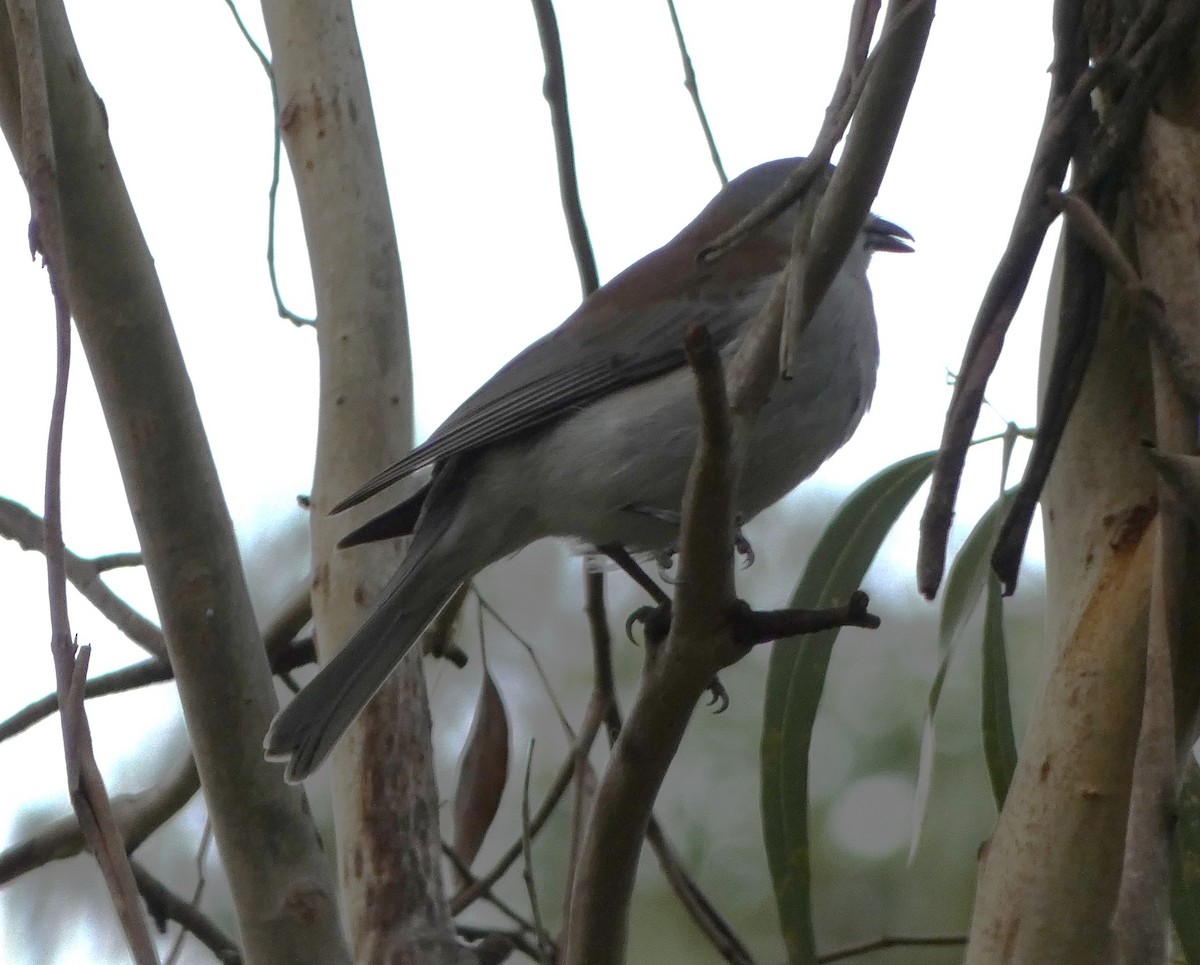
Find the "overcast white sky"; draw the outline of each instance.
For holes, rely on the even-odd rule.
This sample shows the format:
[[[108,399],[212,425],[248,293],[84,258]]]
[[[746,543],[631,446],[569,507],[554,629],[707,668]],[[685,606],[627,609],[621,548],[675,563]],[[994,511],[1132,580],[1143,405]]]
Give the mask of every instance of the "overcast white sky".
[[[191,372],[235,522],[247,545],[295,515],[294,496],[309,489],[315,432],[315,339],[276,317],[264,260],[272,136],[271,100],[265,77],[221,0],[165,4],[151,0],[68,3],[84,64],[107,108],[118,157],[152,250]],[[456,4],[359,2],[356,10],[387,167],[408,299],[421,438],[508,357],[559,322],[578,302],[578,283],[561,215],[535,23],[528,4],[468,0]],[[937,446],[949,392],[945,370],[956,369],[982,290],[1005,241],[1041,118],[1051,53],[1048,9],[1034,0],[995,5],[942,2],[912,104],[875,210],[913,232],[917,254],[877,257],[872,272],[883,354],[875,405],[854,440],[822,470],[814,484],[850,488],[897,457]],[[560,0],[558,8],[584,207],[603,279],[668,238],[701,208],[718,186],[688,97],[665,2]],[[763,159],[804,153],[820,123],[842,56],[849,3],[746,1],[735,5],[679,0],[679,10],[712,126],[731,176]],[[7,310],[0,368],[0,493],[40,510],[46,426],[53,381],[53,318],[44,273],[28,259],[25,189],[7,157],[0,161],[0,282]],[[132,525],[83,355],[75,353],[65,452],[64,520],[68,545],[84,555],[136,548]],[[52,686],[41,561],[0,542],[8,673],[0,681],[0,718]],[[1032,425],[1045,258],[1017,318],[988,398],[1004,418]],[[43,728],[48,741],[16,740],[0,746],[0,770],[25,776],[26,790],[0,799],[0,828],[8,828],[20,800],[62,797],[55,728]],[[285,165],[278,224],[278,265],[285,297],[295,312],[312,313],[305,250]],[[92,672],[110,669],[137,656],[80,604],[74,626],[97,645]],[[995,495],[997,461],[989,456],[973,464],[959,518],[972,519]],[[163,687],[140,703],[147,732],[171,714],[171,694]],[[136,573],[112,581],[142,606],[151,603]],[[912,560],[914,514],[891,553]],[[265,38],[257,8],[242,9],[256,37]],[[1002,419],[985,410],[980,431],[1000,431]],[[124,751],[99,746],[101,761],[113,766]]]

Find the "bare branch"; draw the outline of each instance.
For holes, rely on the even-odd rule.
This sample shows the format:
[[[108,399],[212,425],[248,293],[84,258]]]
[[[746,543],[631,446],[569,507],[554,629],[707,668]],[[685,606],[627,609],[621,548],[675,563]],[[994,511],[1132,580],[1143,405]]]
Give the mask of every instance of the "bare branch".
[[[817,961],[823,965],[843,961],[885,949],[903,947],[943,947],[964,946],[967,942],[967,935],[957,934],[955,935],[899,936],[884,936],[880,938],[835,950],[818,956]]]
[[[30,235],[31,254],[42,253],[55,306],[57,361],[46,461],[44,543],[51,623],[51,642],[59,701],[64,710],[61,719],[68,792],[83,835],[96,858],[133,957],[138,963],[156,963],[157,957],[137,901],[136,888],[103,781],[93,755],[83,698],[90,648],[77,649],[70,631],[61,513],[61,474],[62,448],[71,348],[71,311],[68,301],[68,261],[59,199],[50,100],[38,7],[29,0],[8,0],[8,23],[12,30],[20,90],[22,156],[17,159],[29,193],[32,212]]]
[[[1022,298],[1046,231],[1057,213],[1049,200],[1061,187],[1068,160],[1075,154],[1073,189],[1110,221],[1115,187],[1111,177],[1114,164],[1128,154],[1142,128],[1148,106],[1180,59],[1179,55],[1194,33],[1200,8],[1189,0],[1156,0],[1145,5],[1116,48],[1091,64],[1082,19],[1086,4],[1061,0],[1055,6],[1055,54],[1047,111],[1010,240],[985,293],[970,336],[946,419],[941,449],[922,523],[917,569],[918,589],[930,599],[935,595],[944,569],[946,544],[965,456],[987,383],[998,359],[1004,336]],[[1009,594],[1015,589],[1016,569],[1030,522],[1089,359],[1096,328],[1095,314],[1099,301],[1093,255],[1077,250],[1068,256],[1073,285],[1063,287],[1067,297],[1041,425],[1020,491],[1004,525],[997,554],[997,571]],[[1119,71],[1124,83],[1100,125],[1091,111],[1091,92],[1101,80]]]
[[[897,0],[889,7],[888,26],[876,47],[859,67],[857,56],[848,53],[824,122],[807,157],[780,188],[732,227],[708,244],[700,253],[700,259],[705,262],[717,260],[742,243],[763,225],[801,197],[817,174],[827,169],[837,146],[844,135],[867,87],[869,79],[882,58],[893,58],[888,52],[896,36],[914,15],[922,14],[932,19],[933,0]],[[856,7],[851,16],[850,46],[859,48],[864,32],[868,38],[873,24],[869,7]],[[911,52],[911,39],[906,36],[906,43],[901,45],[900,56]],[[907,99],[907,90],[901,85],[893,94]],[[878,94],[881,101],[889,100],[884,94]],[[885,152],[890,155],[890,138]],[[862,226],[861,221],[855,227],[856,233]]]
[[[135,793],[116,796],[112,802],[112,808],[129,852],[134,852],[146,838],[186,805],[199,789],[199,779],[193,758],[189,752],[172,773],[151,787]],[[84,851],[85,843],[78,820],[72,816],[66,816],[51,823],[24,841],[0,853],[0,886],[52,861],[73,857]]]
[[[131,640],[160,660],[166,660],[166,648],[160,629],[118,596],[100,578],[100,574],[112,566],[105,566],[102,561],[128,555],[121,554],[89,560],[80,557],[68,549],[64,549],[64,564],[67,579],[93,606]],[[20,503],[0,496],[0,536],[13,540],[25,550],[43,551],[45,540],[45,521]]]
[[[482,890],[478,898],[492,905],[495,909],[515,923],[525,933],[532,935],[536,932],[534,924],[519,913],[496,895],[493,889],[489,887]],[[450,844],[443,840],[441,844],[441,852],[450,862],[464,887],[475,885],[478,881],[467,862],[463,858]],[[534,953],[531,957],[538,957]]]
[[[561,43],[552,0],[533,0],[533,8],[537,23],[545,64],[544,95],[550,107],[559,177],[560,194],[578,270],[582,292],[585,297],[597,289],[599,284],[595,259],[582,210],[578,187],[572,136],[570,126]]]
[[[847,95],[843,111],[853,111],[855,120],[842,154],[813,217],[812,236],[804,247],[803,259],[796,244],[789,270],[789,286],[802,295],[785,303],[780,371],[786,378],[792,371],[792,347],[820,304],[859,235],[882,182],[916,78],[934,16],[934,0],[890,0],[879,43],[863,63]],[[857,67],[857,55],[874,20],[861,28],[853,22],[844,73]],[[838,130],[841,124],[828,118],[821,132]]]
[[[684,74],[684,85],[691,98],[707,144],[712,162],[722,186],[726,185],[729,180],[720,157],[710,125],[699,94],[695,71],[686,44],[674,0],[667,0],[669,11],[681,58]]]
[[[701,435],[685,493],[676,610],[669,637],[659,652],[648,647],[644,681],[628,723],[617,740],[597,797],[574,882],[566,959],[569,965],[618,962],[624,958],[628,909],[638,857],[659,787],[696,703],[721,663],[721,651],[728,646],[728,615],[734,600],[732,573],[734,471],[730,457],[733,435],[720,359],[704,328],[693,327],[684,341],[696,376],[701,412]]]
[[[273,148],[272,175],[269,191],[267,258],[269,275],[278,314],[298,327],[316,325],[316,320],[303,317],[291,311],[284,303],[277,277],[275,253],[275,241],[277,197],[280,180],[282,141],[278,124],[280,116],[280,106],[274,71],[268,57],[260,45],[254,40],[240,14],[234,0],[225,0],[239,31],[266,73],[271,93],[273,109]]]
[[[945,549],[965,458],[988,380],[996,364],[1005,333],[1022,298],[1045,235],[1056,214],[1047,199],[1047,191],[1061,188],[1069,160],[1079,139],[1079,123],[1089,109],[1089,97],[1102,72],[1100,67],[1089,69],[1080,5],[1072,0],[1056,0],[1054,18],[1055,51],[1045,117],[1007,247],[999,261],[983,297],[960,365],[945,423],[941,447],[923,517],[917,567],[918,590],[929,599],[936,594],[945,565]]]
[[[174,679],[174,673],[169,664],[153,658],[88,679],[84,689],[84,699],[121,693]],[[58,695],[52,692],[31,703],[0,723],[0,742],[17,735],[58,711],[59,705]],[[315,649],[311,637],[289,643],[276,659],[272,668],[274,673],[283,676],[298,668],[316,662]]]
[[[721,957],[734,965],[751,965],[753,959],[745,944],[687,870],[658,820],[652,813],[647,827],[646,840],[659,863],[661,870],[687,912]],[[586,581],[586,610],[593,647],[594,677],[593,702],[606,707],[605,722],[610,747],[615,743],[624,727],[617,698],[611,658],[611,638],[609,634],[603,589],[604,585],[601,573],[588,573]],[[583,766],[591,769],[584,754]],[[575,864],[573,860],[571,871],[572,880]]]
[[[37,9],[56,153],[58,197],[65,229],[62,236],[72,314],[98,388],[158,609],[222,858],[229,875],[248,955],[261,962],[292,962],[314,954],[329,962],[349,961],[338,921],[329,870],[299,790],[285,787],[261,757],[259,742],[278,704],[246,586],[232,525],[163,294],[109,138],[103,108],[77,50],[61,0],[38,0]],[[263,893],[269,893],[279,912],[268,917],[258,913]],[[5,130],[10,144],[19,142],[21,133]]]
[[[212,919],[200,912],[196,906],[177,895],[138,862],[133,862],[133,871],[137,886],[146,904],[148,912],[162,930],[168,920],[174,921],[194,936],[211,951],[219,962],[240,965],[243,961],[241,950],[233,940],[220,929]]]
[[[556,952],[543,923],[533,870],[532,849],[532,827],[529,805],[529,788],[534,742],[531,738],[528,747],[522,798],[522,828],[520,837],[523,860],[523,876],[533,918],[538,949],[538,960],[545,965],[552,965],[556,957]]]

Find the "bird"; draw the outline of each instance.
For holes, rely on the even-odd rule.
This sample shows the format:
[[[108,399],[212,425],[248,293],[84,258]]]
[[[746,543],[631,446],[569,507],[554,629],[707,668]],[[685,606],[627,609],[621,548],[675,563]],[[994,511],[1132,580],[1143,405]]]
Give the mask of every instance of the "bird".
[[[700,428],[693,376],[686,362],[683,335],[693,325],[704,325],[726,361],[763,306],[789,258],[800,202],[795,202],[731,252],[711,263],[698,257],[707,245],[780,187],[804,158],[785,158],[759,164],[729,182],[682,232],[596,289],[561,325],[522,351],[473,394],[421,445],[333,507],[335,513],[363,502],[419,469],[434,466],[429,483],[342,538],[339,547],[411,535],[406,555],[371,613],[342,648],[274,719],[263,742],[267,760],[286,762],[285,779],[296,783],[315,770],[456,589],[480,570],[541,538],[559,536],[633,552],[661,553],[678,538],[677,519]],[[734,508],[744,522],[789,493],[850,438],[872,399],[880,356],[867,267],[873,251],[910,251],[911,234],[871,214],[798,344],[791,379],[779,381],[754,423]]]

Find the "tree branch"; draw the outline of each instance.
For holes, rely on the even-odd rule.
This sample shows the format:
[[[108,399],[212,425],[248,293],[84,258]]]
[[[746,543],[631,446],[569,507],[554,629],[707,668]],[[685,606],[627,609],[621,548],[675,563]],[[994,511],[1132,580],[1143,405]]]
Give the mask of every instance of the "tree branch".
[[[189,752],[172,773],[154,785],[139,792],[116,796],[112,801],[112,809],[129,853],[133,853],[147,837],[184,807],[200,787],[194,757]],[[0,853],[0,886],[53,861],[67,859],[82,853],[86,845],[79,823],[73,816],[65,816],[52,822],[25,840]]]
[[[327,866],[299,789],[285,787],[261,757],[260,741],[278,704],[242,573],[237,545],[188,377],[161,290],[108,137],[103,107],[85,72],[60,0],[46,0],[37,4],[49,109],[47,129],[53,136],[67,285],[72,312],[99,391],[177,680],[223,863],[228,872],[248,955],[257,962],[348,961]],[[20,132],[4,131],[11,145],[20,141]],[[269,900],[273,914],[261,913]]]
[[[114,593],[99,576],[104,572],[118,565],[131,565],[132,554],[115,554],[88,560],[64,548],[64,565],[67,579],[93,606],[131,640],[159,660],[166,660],[166,646],[158,627]],[[45,523],[43,519],[16,501],[0,496],[0,535],[16,542],[25,550],[43,552],[45,543]]]
[[[239,947],[212,919],[200,912],[196,906],[177,895],[136,860],[133,864],[133,872],[137,886],[146,904],[147,910],[160,929],[165,930],[167,920],[174,921],[211,951],[218,961],[230,965],[241,965],[243,958]]]

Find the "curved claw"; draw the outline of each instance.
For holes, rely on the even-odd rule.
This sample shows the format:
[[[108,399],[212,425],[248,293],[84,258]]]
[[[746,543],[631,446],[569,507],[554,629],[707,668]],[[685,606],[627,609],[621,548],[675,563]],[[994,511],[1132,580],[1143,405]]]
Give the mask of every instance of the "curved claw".
[[[654,615],[657,611],[658,607],[650,605],[644,605],[634,610],[627,619],[625,625],[625,630],[627,638],[637,646],[638,642],[632,632],[634,624],[639,622],[644,623]]]
[[[735,526],[734,543],[735,549],[740,555],[744,557],[743,569],[747,569],[754,564],[756,557],[752,545],[742,532],[742,520],[740,516],[735,519]]]
[[[728,693],[720,681],[718,677],[713,677],[708,686],[709,696],[708,704],[711,708],[714,704],[719,704],[713,712],[715,714],[719,714],[724,712],[728,708],[730,701]]]

